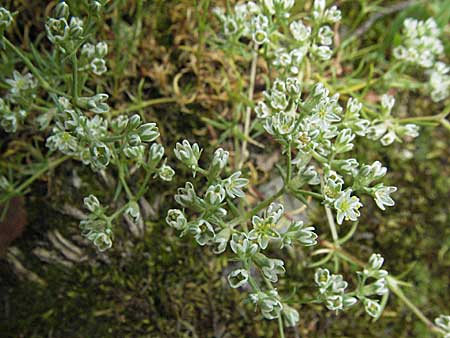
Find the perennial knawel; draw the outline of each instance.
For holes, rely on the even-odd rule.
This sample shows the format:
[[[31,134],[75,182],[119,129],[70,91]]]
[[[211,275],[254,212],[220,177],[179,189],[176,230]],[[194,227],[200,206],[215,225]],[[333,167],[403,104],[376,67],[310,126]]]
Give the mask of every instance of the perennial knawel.
[[[34,66],[26,54],[9,45],[28,67],[31,72],[23,74],[14,70],[11,78],[4,81],[9,88],[8,95],[0,100],[0,124],[5,131],[11,133],[18,132],[23,125],[39,125],[41,130],[47,134],[45,144],[50,151],[48,155],[59,152],[88,166],[95,172],[108,172],[116,178],[116,191],[113,201],[116,206],[121,192],[125,193],[125,202],[108,216],[106,214],[107,207],[101,207],[96,197],[91,195],[83,201],[90,212],[87,219],[81,222],[82,233],[101,251],[108,249],[112,246],[113,220],[122,214],[135,223],[141,221],[140,208],[138,202],[148,189],[149,180],[153,177],[158,177],[164,181],[170,181],[174,175],[174,170],[163,161],[164,151],[163,146],[155,142],[160,134],[156,124],[144,121],[138,113],[131,116],[123,114],[113,118],[109,115],[108,94],[87,89],[88,79],[93,76],[101,76],[107,72],[106,56],[108,52],[107,42],[94,42],[94,35],[92,29],[95,19],[104,6],[104,2],[92,1],[87,20],[71,15],[69,5],[61,0],[54,9],[54,15],[48,19],[45,25],[47,38],[54,46],[56,57],[48,55],[49,62],[57,66],[60,73],[58,77],[65,80],[46,79],[45,69],[40,69]],[[4,32],[12,22],[12,15],[5,9],[0,7],[0,38],[5,42]],[[135,170],[141,168],[144,178],[137,181],[136,187],[130,187],[128,181],[132,167],[135,176]],[[44,103],[36,101],[40,88],[47,92],[49,99]],[[36,110],[43,113],[38,115],[30,113]],[[71,67],[71,73],[66,73],[67,65]],[[38,106],[45,103],[45,107]]]

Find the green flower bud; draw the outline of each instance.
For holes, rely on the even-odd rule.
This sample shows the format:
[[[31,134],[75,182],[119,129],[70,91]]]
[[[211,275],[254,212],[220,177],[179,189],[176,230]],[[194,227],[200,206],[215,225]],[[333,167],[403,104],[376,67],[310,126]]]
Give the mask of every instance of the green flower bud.
[[[215,178],[219,176],[221,172],[225,167],[227,163],[229,155],[229,151],[225,151],[221,148],[219,148],[215,151],[209,170],[209,176]]]
[[[2,7],[0,7],[0,38],[3,34],[3,31],[7,29],[11,24],[13,20],[13,18],[10,12],[6,8]]]
[[[106,42],[102,41],[103,42],[98,42],[95,47],[95,53],[97,57],[102,58],[108,53],[108,46]]]
[[[83,33],[83,22],[80,18],[74,17],[73,16],[70,20],[69,27],[69,33],[71,37],[72,38],[76,39],[81,37]]]
[[[100,75],[104,74],[107,70],[106,63],[104,59],[98,58],[94,58],[91,62],[90,64],[92,72],[95,74],[100,76]]]
[[[111,126],[112,130],[116,133],[120,133],[127,127],[128,123],[128,117],[125,115],[119,115],[118,117],[113,120],[112,119]]]
[[[136,114],[135,114],[131,116],[129,120],[128,127],[129,130],[134,130],[139,127],[141,123],[141,119],[140,115]]]
[[[128,143],[131,147],[135,147],[140,145],[141,143],[141,138],[136,134],[132,134],[128,136]]]
[[[87,197],[84,198],[83,202],[86,208],[91,212],[97,212],[100,208],[100,203],[96,196],[95,196],[91,194]]]
[[[158,128],[155,123],[145,123],[140,126],[137,130],[137,132],[141,138],[142,142],[152,142],[158,138],[160,134]]]
[[[300,317],[299,319],[299,314],[297,310],[290,306],[284,303],[283,302],[282,309],[282,314],[284,318],[287,327],[294,327],[298,324]]]
[[[93,241],[94,245],[98,248],[99,251],[103,252],[112,247],[112,241],[111,237],[110,230],[108,229],[105,230],[109,230],[109,231],[105,232],[100,232]]]
[[[198,161],[200,157],[201,151],[197,143],[193,143],[192,147],[188,140],[183,140],[182,143],[177,143],[174,152],[175,156],[189,168],[195,172],[198,166]]]
[[[70,12],[69,6],[68,6],[66,2],[62,1],[63,2],[59,2],[55,7],[54,12],[54,17],[57,18],[63,18],[67,20],[69,18]]]
[[[219,233],[218,232],[214,238],[214,243],[215,247],[213,251],[215,254],[219,254],[225,251],[229,240],[231,235],[231,231],[229,227],[222,229]]]
[[[161,145],[157,143],[153,143],[150,148],[148,158],[148,164],[150,168],[155,168],[164,156],[164,147]]]
[[[205,192],[205,200],[208,204],[213,205],[218,205],[224,201],[226,194],[224,188],[219,184],[208,187],[206,194]]]

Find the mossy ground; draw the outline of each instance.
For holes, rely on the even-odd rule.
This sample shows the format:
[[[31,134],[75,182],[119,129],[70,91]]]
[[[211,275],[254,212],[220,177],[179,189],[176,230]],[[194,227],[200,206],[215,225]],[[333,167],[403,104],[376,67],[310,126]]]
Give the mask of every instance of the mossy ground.
[[[225,254],[218,257],[188,239],[181,240],[164,223],[163,219],[147,222],[147,231],[143,239],[135,239],[119,226],[114,247],[107,255],[108,259],[96,258],[97,253],[86,247],[92,259],[69,268],[42,263],[31,252],[33,248],[46,242],[45,233],[51,229],[58,229],[68,236],[78,233],[77,221],[60,213],[59,208],[66,202],[79,206],[81,198],[88,193],[97,192],[100,197],[107,197],[101,182],[77,162],[67,162],[51,174],[51,181],[36,182],[27,197],[28,225],[25,235],[14,243],[23,253],[22,261],[26,267],[47,281],[48,287],[40,287],[31,282],[17,279],[4,261],[0,265],[0,337],[278,337],[276,322],[264,321],[245,300],[244,294],[228,287],[225,277],[230,265]],[[372,252],[383,253],[388,271],[412,284],[405,292],[430,318],[449,312],[450,256],[449,198],[450,194],[449,133],[441,129],[423,128],[421,136],[413,142],[397,145],[388,149],[368,143],[356,156],[367,161],[380,159],[389,169],[388,183],[399,187],[396,207],[382,213],[368,200],[362,201],[365,205],[357,233],[346,249],[365,261]],[[195,54],[186,47],[192,42],[193,48],[204,42],[195,29],[198,23],[195,3],[188,1],[149,1],[139,12],[136,1],[115,1],[105,21],[103,33],[110,41],[136,30],[136,20],[141,22],[140,29],[148,32],[125,53],[120,45],[112,47],[112,76],[104,83],[98,84],[109,90],[116,107],[124,107],[133,95],[143,99],[178,94],[171,82],[176,75],[182,73],[179,86],[186,97],[194,93],[205,100],[189,104],[158,105],[145,110],[146,114],[159,123],[164,144],[169,147],[184,137],[195,138],[209,155],[213,150],[218,131],[212,132],[203,117],[213,118],[225,110],[222,100],[206,99],[219,91],[216,74],[211,74],[220,63],[214,53]],[[405,306],[392,296],[382,317],[375,322],[356,309],[336,315],[317,305],[305,305],[300,308],[301,323],[297,330],[287,329],[287,337],[350,337],[430,337],[428,331]],[[300,250],[281,252],[286,258],[288,272],[279,287],[295,287],[297,293],[304,293],[306,298],[313,290],[311,283],[313,271],[306,268],[306,254]],[[32,4],[10,0],[11,7],[20,10],[19,22],[27,22],[24,28],[42,27],[46,8],[39,0]],[[153,187],[146,197],[152,202],[157,194],[165,197],[158,213],[162,216],[173,203],[171,196],[184,179],[181,167],[177,179],[169,184]],[[376,42],[386,26],[395,31],[397,21],[412,12],[408,11],[381,20],[365,36],[360,45]],[[414,108],[408,111],[411,116],[431,115],[439,112],[439,106],[425,106],[412,96],[404,98]],[[312,218],[324,240],[328,232],[325,221],[319,213]],[[74,189],[70,181],[75,168],[83,183],[80,189]],[[342,6],[349,14],[347,21],[355,20],[354,25],[361,24],[348,2]],[[371,57],[376,58],[386,52],[382,43]],[[201,68],[194,68],[197,59]],[[351,268],[343,266],[344,273]]]

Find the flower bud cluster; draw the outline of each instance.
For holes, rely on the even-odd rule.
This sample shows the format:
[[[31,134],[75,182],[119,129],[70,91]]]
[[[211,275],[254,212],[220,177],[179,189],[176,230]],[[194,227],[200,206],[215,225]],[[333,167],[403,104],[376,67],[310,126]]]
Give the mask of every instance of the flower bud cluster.
[[[242,38],[251,39],[256,45],[263,45],[269,42],[269,36],[270,32],[269,19],[272,15],[268,6],[260,5],[252,1],[247,2],[242,4],[236,4],[232,13],[226,14],[224,12],[221,8],[215,8],[214,13],[222,23],[224,35],[236,41]]]
[[[81,50],[80,66],[79,71],[89,71],[99,76],[105,73],[107,70],[106,62],[104,58],[108,52],[108,46],[106,42],[99,42],[95,45],[86,42],[82,47]]]
[[[27,73],[23,75],[14,69],[12,78],[4,80],[9,88],[8,92],[4,99],[0,97],[0,124],[3,130],[9,133],[17,132],[19,126],[23,124],[28,114],[27,112],[30,108],[36,96],[37,82],[31,73]]]
[[[70,16],[69,6],[62,0],[54,9],[53,17],[48,17],[45,27],[48,39],[64,53],[70,53],[75,49],[77,45],[84,37],[85,29],[83,20],[80,17]]]
[[[232,288],[239,288],[248,285],[255,291],[250,296],[250,301],[260,308],[262,315],[268,319],[283,317],[287,325],[294,325],[299,319],[298,311],[283,302],[281,297],[275,289],[264,289],[260,287],[255,287],[257,280],[255,276],[256,272],[269,283],[276,283],[285,272],[284,260],[268,257],[263,253],[268,247],[270,243],[278,244],[281,248],[298,243],[304,246],[311,246],[317,243],[315,229],[311,226],[305,227],[302,221],[294,221],[287,227],[280,226],[284,212],[283,204],[272,203],[259,215],[240,214],[233,199],[240,199],[246,197],[242,189],[248,184],[248,180],[241,177],[241,171],[234,172],[224,179],[221,174],[227,167],[229,153],[220,148],[215,151],[208,170],[201,168],[199,164],[199,159],[202,151],[197,144],[191,144],[185,140],[176,145],[175,154],[180,161],[194,173],[201,173],[208,182],[202,193],[196,191],[193,183],[187,182],[183,188],[179,188],[174,200],[184,209],[172,209],[168,211],[166,222],[175,229],[181,232],[181,236],[191,234],[199,245],[211,246],[215,254],[224,253],[229,245],[234,258],[242,264],[228,274],[228,282]],[[251,220],[251,228],[247,230],[246,224],[241,231],[236,227]],[[191,220],[186,216],[187,211],[194,212],[197,216]]]
[[[294,75],[299,73],[305,57],[309,57],[321,61],[330,59],[332,54],[333,31],[329,25],[338,22],[341,18],[341,13],[335,5],[327,9],[324,1],[319,0],[314,2],[314,7],[311,17],[305,18],[312,26],[307,25],[301,20],[291,21],[289,13],[294,4],[294,0],[263,0],[260,5],[252,1],[235,5],[232,13],[226,14],[221,8],[215,8],[214,12],[221,22],[223,27],[223,31],[229,42],[235,43],[241,41],[245,44],[250,39],[257,46],[263,45],[266,49],[265,53],[273,59],[273,65],[284,73]],[[280,30],[288,26],[292,36],[286,37],[288,43],[280,43]]]
[[[402,39],[402,44],[394,49],[394,55],[397,59],[406,61],[409,63],[425,68],[429,68],[433,66],[437,58],[443,53],[444,49],[443,45],[439,38],[441,33],[434,19],[430,18],[425,21],[420,21],[412,18],[408,18],[403,22]]]
[[[384,146],[390,145],[395,141],[401,141],[402,137],[416,138],[419,134],[419,127],[416,125],[411,123],[407,124],[402,124],[391,115],[392,110],[395,103],[395,98],[389,95],[385,94],[381,98],[381,111],[378,118],[373,120],[370,127],[367,130],[367,138],[373,140],[380,140],[380,143]]]
[[[282,69],[285,74],[295,75],[299,73],[301,64],[306,56],[322,61],[331,59],[332,51],[331,46],[333,42],[334,34],[333,29],[328,25],[340,21],[341,17],[341,13],[335,5],[327,9],[325,1],[317,0],[314,2],[312,16],[311,18],[306,18],[313,26],[309,26],[301,20],[292,21],[289,25],[289,27],[293,40],[290,47],[291,49],[287,51],[284,47],[279,49],[275,53],[276,57],[273,63],[275,67]]]
[[[434,320],[435,324],[439,329],[443,330],[444,336],[442,337],[446,338],[450,338],[450,316],[446,315],[441,315]]]
[[[382,308],[378,301],[368,296],[382,296],[388,293],[387,282],[386,278],[389,273],[385,270],[381,269],[384,259],[378,254],[373,254],[370,259],[368,264],[362,272],[358,272],[358,285],[355,292],[345,292],[349,284],[344,280],[342,275],[331,274],[328,269],[320,268],[316,270],[315,277],[315,282],[319,289],[319,300],[324,303],[329,310],[335,311],[344,310],[354,305],[359,301],[363,304],[367,314],[376,318],[381,314]],[[376,280],[369,284],[365,284],[369,278]]]
[[[369,297],[386,295],[389,291],[387,284],[387,280],[388,272],[382,268],[385,259],[379,254],[372,254],[367,265],[362,272],[358,272],[358,278],[359,284],[357,294],[359,299],[363,302],[366,313],[375,318],[377,318],[381,315],[382,307],[378,300]],[[372,282],[368,284],[367,280],[372,278]]]
[[[12,15],[10,11],[3,7],[0,7],[0,41],[3,37],[4,31],[9,28],[13,21],[13,19]]]
[[[416,125],[402,125],[389,116],[395,100],[388,96],[383,96],[381,118],[371,122],[359,116],[363,105],[353,98],[349,99],[345,110],[340,106],[338,93],[330,97],[328,90],[320,83],[315,86],[309,96],[303,101],[299,82],[291,77],[284,80],[276,79],[270,91],[264,93],[265,101],[259,101],[255,110],[265,130],[284,146],[285,151],[296,150],[297,154],[293,162],[297,170],[289,183],[293,193],[305,185],[317,185],[322,182],[321,187],[324,203],[336,211],[338,224],[342,224],[344,220],[357,221],[360,215],[359,209],[363,206],[355,192],[368,194],[372,196],[379,207],[384,211],[386,206],[393,206],[394,202],[389,195],[396,191],[396,187],[386,187],[381,183],[374,186],[369,185],[384,176],[386,168],[381,169],[381,165],[378,161],[372,165],[361,165],[355,158],[345,158],[345,154],[353,149],[356,136],[363,136],[373,139],[373,130],[390,121],[389,131],[404,136],[418,136]],[[354,181],[349,187],[344,187],[344,175],[349,177]],[[323,170],[318,170],[319,165]]]
[[[429,77],[428,85],[431,97],[433,101],[438,102],[443,100],[449,96],[450,81],[449,68],[445,63],[437,60],[444,54],[444,46],[440,39],[441,31],[434,19],[430,18],[425,21],[420,21],[412,18],[408,18],[403,22],[402,39],[402,44],[394,48],[393,53],[395,58],[408,64],[413,66],[417,66],[425,69]]]
[[[90,195],[84,199],[84,206],[88,209],[90,213],[87,218],[80,222],[80,227],[82,231],[82,235],[92,242],[97,247],[99,251],[104,251],[112,247],[112,236],[113,234],[110,221],[105,214],[105,208],[101,206],[99,200],[94,195]]]

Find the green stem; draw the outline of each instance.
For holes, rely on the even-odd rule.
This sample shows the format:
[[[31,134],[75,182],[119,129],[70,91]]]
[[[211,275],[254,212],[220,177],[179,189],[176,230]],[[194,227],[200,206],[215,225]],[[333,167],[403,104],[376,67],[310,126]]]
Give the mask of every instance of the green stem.
[[[230,227],[232,228],[237,225],[243,222],[245,222],[255,215],[260,211],[267,207],[274,201],[282,195],[285,191],[284,187],[281,189],[275,194],[265,200],[261,202],[250,211],[246,213],[241,217],[236,218],[230,222]]]
[[[388,284],[389,289],[426,325],[428,329],[433,332],[443,334],[444,332],[438,327],[433,324],[432,321],[427,318],[419,308],[409,300],[409,299],[398,286],[398,280],[388,275],[386,279]],[[329,248],[339,254],[339,256],[351,263],[359,266],[363,268],[366,264],[360,260],[356,258],[341,248],[334,245],[329,242],[325,241],[323,243],[325,247]]]
[[[291,166],[292,159],[291,148],[291,144],[289,141],[287,151],[287,165],[286,180],[285,185],[288,186],[291,180],[291,175],[292,170]]]
[[[106,218],[111,222],[122,213],[130,206],[128,205],[132,202],[128,202],[125,204],[120,208],[115,211],[115,212],[110,216]]]
[[[283,322],[281,314],[280,314],[278,318],[278,324],[279,328],[280,338],[285,338],[284,331]]]
[[[331,232],[334,244],[338,249],[340,247],[338,234],[334,220],[334,216],[331,210],[328,206],[325,205],[324,207],[326,212],[327,219]]]
[[[44,173],[56,167],[71,157],[67,156],[63,156],[52,162],[47,162],[42,168],[37,171],[30,177],[21,184],[11,192],[5,195],[0,198],[0,204],[2,204],[14,196],[19,195],[29,186],[36,180],[41,177]]]
[[[247,148],[247,143],[249,138],[251,117],[251,108],[252,107],[248,106],[245,112],[244,119],[244,139],[242,145],[241,156],[238,167],[240,169],[243,165],[248,156],[247,153],[248,153]],[[253,54],[251,66],[250,81],[248,95],[248,99],[250,103],[253,99],[256,74],[257,63],[258,57],[257,46],[255,43]]]
[[[136,200],[139,200],[145,193],[147,189],[147,186],[151,176],[154,171],[150,169],[146,172],[146,177],[145,175],[144,180],[136,196]]]
[[[58,95],[66,97],[67,95],[64,93],[58,90],[52,88],[48,82],[44,79],[40,73],[40,71],[35,67],[27,56],[19,49],[5,37],[3,37],[3,40],[6,45],[19,56],[29,69],[31,72],[37,79],[40,83],[43,88],[47,91],[52,92]]]
[[[295,192],[304,195],[310,196],[318,200],[322,201],[324,198],[322,194],[316,193],[314,192],[301,189],[296,189]]]
[[[119,177],[120,181],[123,186],[129,200],[135,200],[135,198],[124,177],[124,175],[123,171],[120,166],[119,169]]]
[[[71,58],[72,62],[72,72],[73,70],[72,79],[72,91],[73,101],[75,105],[77,105],[78,99],[78,62],[76,54],[77,53],[73,54]]]
[[[128,112],[137,111],[153,105],[176,102],[177,100],[176,98],[168,97],[164,97],[160,98],[152,99],[146,101],[138,102],[140,103],[130,105],[126,107],[112,111],[111,112],[111,116],[115,116]]]
[[[409,308],[427,327],[431,331],[436,333],[445,334],[445,332],[433,324],[422,312],[416,305],[411,302],[399,287],[397,281],[392,276],[387,276],[386,279],[388,283],[389,289]]]

